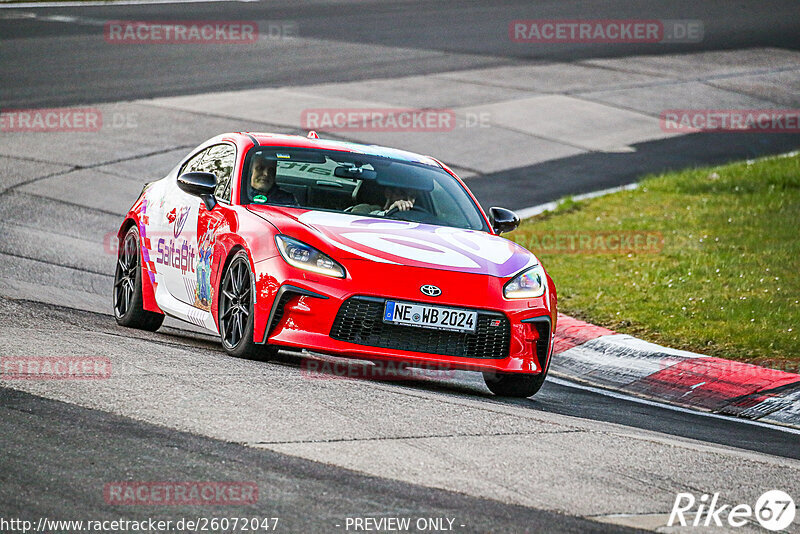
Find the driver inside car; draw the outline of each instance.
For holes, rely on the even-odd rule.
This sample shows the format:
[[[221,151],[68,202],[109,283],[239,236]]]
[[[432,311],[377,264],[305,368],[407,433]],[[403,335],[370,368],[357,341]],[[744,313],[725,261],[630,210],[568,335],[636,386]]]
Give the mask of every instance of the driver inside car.
[[[409,190],[400,188],[387,186],[384,189],[385,204],[381,207],[380,205],[363,203],[353,206],[347,210],[350,213],[361,215],[374,215],[383,216],[393,209],[397,211],[407,211],[412,209],[416,199],[416,195]]]
[[[250,184],[252,191],[254,202],[261,203],[267,203],[294,206],[300,205],[292,193],[280,188],[276,182],[277,168],[277,161],[272,161],[260,154],[256,154],[251,167]]]

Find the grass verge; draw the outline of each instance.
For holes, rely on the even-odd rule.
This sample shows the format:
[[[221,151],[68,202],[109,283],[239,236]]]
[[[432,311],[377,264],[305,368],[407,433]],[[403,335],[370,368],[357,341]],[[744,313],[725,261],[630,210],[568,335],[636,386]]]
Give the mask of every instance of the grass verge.
[[[555,210],[525,221],[509,237],[536,253],[554,280],[559,294],[559,311],[593,323],[671,347],[798,372],[800,361],[800,154],[664,174],[644,179],[637,190],[621,192],[582,202],[566,201]]]

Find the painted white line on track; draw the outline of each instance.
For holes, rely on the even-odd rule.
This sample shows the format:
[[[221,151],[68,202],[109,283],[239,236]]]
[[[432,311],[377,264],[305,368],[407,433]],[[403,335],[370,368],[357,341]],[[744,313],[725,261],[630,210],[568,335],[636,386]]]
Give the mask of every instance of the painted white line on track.
[[[242,2],[244,3],[257,2],[260,0],[114,0],[110,1],[88,1],[44,2],[20,2],[16,3],[8,2],[0,2],[0,9],[29,8],[48,8],[71,7],[102,7],[120,5],[139,5],[162,4],[206,3]]]
[[[594,198],[622,191],[634,190],[639,187],[639,183],[633,183],[588,193],[571,196],[570,198],[575,201],[580,201]],[[546,211],[552,211],[562,202],[558,200],[514,211],[522,219],[529,218],[540,214]]]
[[[48,22],[89,26],[96,26],[103,27],[109,21],[105,20],[83,17],[52,15],[39,15],[35,13],[24,12],[20,13],[12,12],[14,13],[0,14],[0,20],[10,20],[29,19],[44,22]]]
[[[561,386],[569,387],[586,391],[613,398],[670,410],[677,412],[718,419],[722,420],[765,428],[797,435],[800,435],[800,429],[796,428],[771,424],[758,421],[713,413],[694,410],[682,407],[641,398],[601,388],[594,387],[551,376],[548,376],[547,380]]]

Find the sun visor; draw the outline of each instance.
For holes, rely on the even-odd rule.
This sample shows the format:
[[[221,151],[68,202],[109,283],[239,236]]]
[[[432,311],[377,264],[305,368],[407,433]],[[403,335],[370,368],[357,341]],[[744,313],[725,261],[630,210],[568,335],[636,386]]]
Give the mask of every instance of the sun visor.
[[[300,163],[321,164],[325,164],[326,160],[325,155],[318,151],[280,150],[259,150],[250,156],[258,155],[269,161],[288,161]]]
[[[434,187],[433,180],[430,175],[430,168],[421,169],[413,165],[408,165],[394,164],[385,169],[381,169],[376,179],[377,184],[387,187],[391,187],[403,189],[410,189],[428,192],[433,190]]]

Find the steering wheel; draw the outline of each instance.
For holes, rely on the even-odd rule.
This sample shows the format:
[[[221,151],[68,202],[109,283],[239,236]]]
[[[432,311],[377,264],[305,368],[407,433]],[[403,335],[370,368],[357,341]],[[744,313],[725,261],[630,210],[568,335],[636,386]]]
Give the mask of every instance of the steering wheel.
[[[393,207],[384,214],[384,217],[390,217],[398,213],[401,213],[405,216],[401,219],[406,219],[412,222],[428,222],[435,217],[431,214],[428,210],[421,206],[415,204],[408,210],[401,212],[397,207]],[[416,214],[411,213],[416,211]]]

